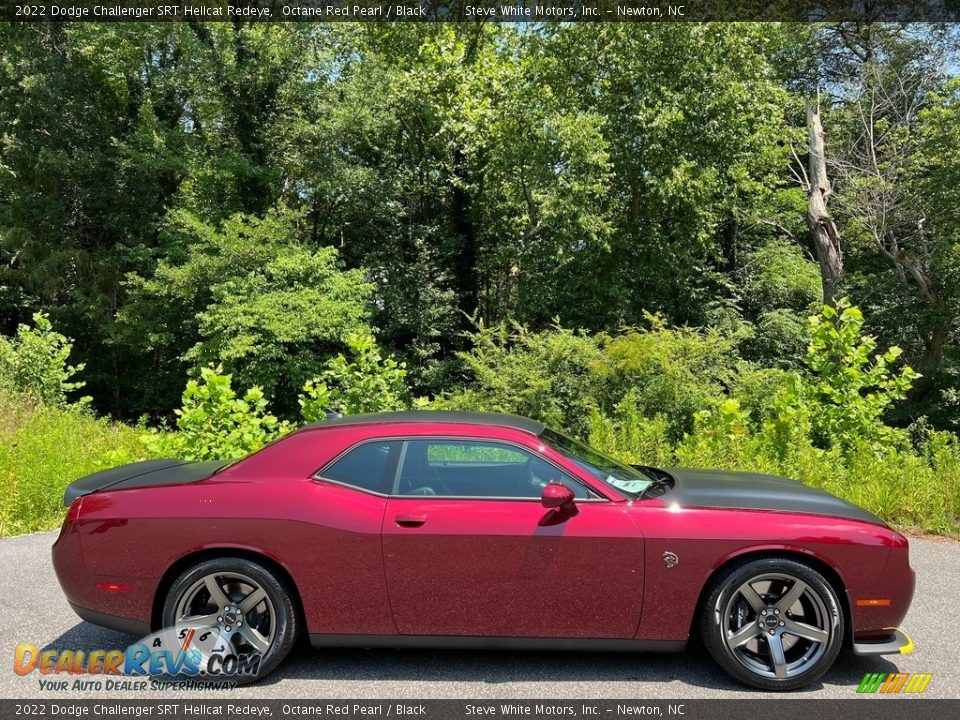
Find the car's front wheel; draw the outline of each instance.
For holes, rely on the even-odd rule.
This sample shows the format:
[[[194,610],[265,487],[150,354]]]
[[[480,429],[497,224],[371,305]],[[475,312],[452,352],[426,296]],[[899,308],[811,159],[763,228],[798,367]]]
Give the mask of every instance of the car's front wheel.
[[[245,558],[225,557],[203,561],[182,573],[171,585],[164,602],[162,620],[165,628],[180,627],[185,649],[194,648],[201,656],[202,677],[212,679],[216,676],[242,683],[258,680],[271,672],[287,655],[295,643],[298,630],[298,617],[291,590],[263,566]]]
[[[750,561],[731,568],[715,580],[703,606],[700,620],[704,643],[713,658],[734,678],[757,688],[779,691],[793,690],[813,683],[831,667],[840,650],[844,635],[844,619],[835,591],[822,575],[802,563],[787,559],[770,558]]]

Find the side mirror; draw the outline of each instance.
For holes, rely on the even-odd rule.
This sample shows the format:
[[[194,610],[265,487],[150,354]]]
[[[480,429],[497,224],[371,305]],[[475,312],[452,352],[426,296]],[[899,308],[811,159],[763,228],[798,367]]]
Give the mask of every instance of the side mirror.
[[[541,502],[544,507],[550,509],[560,509],[561,511],[568,512],[574,508],[575,495],[571,489],[561,483],[551,482],[543,488],[541,496]]]

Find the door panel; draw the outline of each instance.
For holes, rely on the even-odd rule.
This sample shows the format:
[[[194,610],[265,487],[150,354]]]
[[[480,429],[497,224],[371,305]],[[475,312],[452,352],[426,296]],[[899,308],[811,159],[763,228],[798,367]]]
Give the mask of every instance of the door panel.
[[[643,542],[637,526],[615,502],[580,501],[577,515],[565,519],[558,511],[544,509],[537,500],[504,500],[398,497],[388,499],[382,533],[387,586],[393,615],[400,634],[523,637],[632,638],[638,627],[643,587]]]

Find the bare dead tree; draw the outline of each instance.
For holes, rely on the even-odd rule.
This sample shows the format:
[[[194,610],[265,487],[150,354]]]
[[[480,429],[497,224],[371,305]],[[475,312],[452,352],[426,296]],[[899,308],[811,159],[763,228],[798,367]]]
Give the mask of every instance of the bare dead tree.
[[[831,304],[835,302],[843,272],[840,232],[828,208],[828,202],[832,193],[832,187],[827,172],[824,136],[820,112],[819,92],[816,99],[807,102],[806,110],[808,134],[808,160],[809,170],[805,179],[808,193],[807,222],[815,248],[822,281],[824,302]]]

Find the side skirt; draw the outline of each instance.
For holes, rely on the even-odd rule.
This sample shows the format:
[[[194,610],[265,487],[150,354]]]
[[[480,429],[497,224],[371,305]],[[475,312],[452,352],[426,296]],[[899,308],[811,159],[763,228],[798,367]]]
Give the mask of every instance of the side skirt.
[[[606,652],[682,652],[686,645],[686,641],[658,640],[607,639],[499,637],[461,636],[368,635],[352,634],[318,634],[310,633],[311,646],[318,648],[342,647],[353,648],[390,648],[451,649],[581,651]]]

